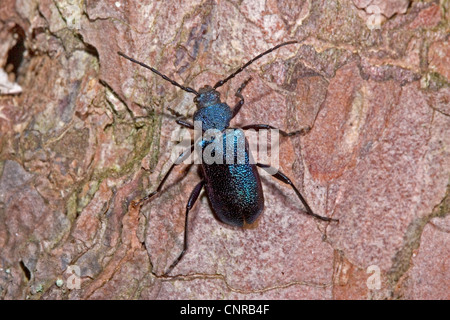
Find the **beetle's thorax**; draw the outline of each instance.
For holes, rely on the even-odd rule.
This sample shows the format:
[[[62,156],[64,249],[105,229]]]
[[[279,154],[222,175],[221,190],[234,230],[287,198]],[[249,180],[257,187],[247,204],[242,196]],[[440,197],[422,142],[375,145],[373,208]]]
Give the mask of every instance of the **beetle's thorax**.
[[[210,86],[207,85],[199,89],[198,94],[194,99],[194,101],[198,109],[194,114],[194,125],[197,121],[201,122],[203,132],[207,130],[214,129],[222,131],[229,127],[230,121],[232,117],[232,112],[230,107],[226,104],[220,101],[220,93]]]

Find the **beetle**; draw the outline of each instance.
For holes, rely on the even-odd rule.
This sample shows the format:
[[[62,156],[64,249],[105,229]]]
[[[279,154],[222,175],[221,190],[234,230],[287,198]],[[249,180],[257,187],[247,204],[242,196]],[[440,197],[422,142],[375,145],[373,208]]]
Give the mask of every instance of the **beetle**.
[[[299,41],[294,40],[279,44],[267,50],[250,60],[226,78],[217,82],[213,87],[206,85],[197,91],[193,88],[181,85],[155,69],[118,51],[119,56],[150,70],[165,80],[187,92],[195,95],[194,99],[197,109],[192,117],[195,123],[200,123],[203,134],[209,130],[215,130],[220,134],[209,139],[203,138],[196,142],[192,143],[190,148],[186,149],[171,166],[159,184],[156,190],[139,200],[133,202],[132,206],[139,206],[160,192],[165,182],[175,166],[183,162],[197,146],[203,153],[218,138],[222,139],[218,147],[213,148],[213,153],[220,152],[221,163],[207,163],[203,161],[201,165],[203,178],[193,189],[186,206],[183,250],[162,276],[165,276],[172,271],[186,253],[188,246],[188,219],[189,213],[204,187],[211,204],[213,211],[221,222],[233,226],[243,227],[254,223],[260,215],[264,207],[264,197],[259,174],[257,168],[272,172],[276,172],[273,176],[293,189],[305,208],[307,214],[320,220],[330,222],[339,220],[328,217],[324,217],[314,213],[303,196],[289,178],[281,172],[266,164],[253,162],[243,130],[253,129],[257,131],[263,129],[276,129],[268,124],[257,124],[247,125],[240,128],[230,128],[230,121],[237,115],[244,103],[242,92],[252,78],[245,80],[236,91],[235,96],[239,99],[232,109],[220,100],[220,94],[217,89],[241,72],[256,60],[283,46],[299,43]],[[241,162],[236,161],[238,157],[237,146],[238,141],[244,141],[243,158]],[[304,134],[309,130],[301,130],[289,133],[278,129],[281,136],[291,136],[297,134]],[[180,125],[190,129],[194,129],[193,123],[179,119],[175,121]],[[228,150],[228,157],[231,151],[234,162],[230,163],[226,161]],[[231,149],[227,148],[227,140],[232,142]]]

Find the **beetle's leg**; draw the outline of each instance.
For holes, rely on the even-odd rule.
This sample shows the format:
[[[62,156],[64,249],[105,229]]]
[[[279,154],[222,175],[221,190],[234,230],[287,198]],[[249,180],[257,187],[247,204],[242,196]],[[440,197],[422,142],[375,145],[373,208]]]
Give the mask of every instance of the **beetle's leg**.
[[[194,128],[193,124],[192,124],[188,121],[184,120],[185,118],[185,116],[184,116],[175,110],[169,107],[167,107],[167,111],[168,109],[173,115],[177,117],[176,122],[178,124],[182,126],[186,127],[190,129],[192,129]]]
[[[282,130],[274,127],[270,125],[264,124],[253,124],[251,125],[247,125],[242,127],[242,130],[254,129],[257,131],[261,130],[262,129],[274,129],[279,131],[281,135],[285,136],[289,136],[298,135],[296,134],[304,135],[308,133],[311,129],[310,127],[303,128],[303,129],[292,132],[289,132],[289,133]]]
[[[152,197],[159,192],[160,192],[165,182],[175,166],[182,163],[185,160],[190,156],[194,149],[194,144],[192,144],[189,149],[184,150],[177,159],[171,166],[158,186],[156,190],[149,194],[139,200],[135,201],[132,202],[133,207],[136,207],[142,205],[142,203],[146,201]]]
[[[189,122],[184,120],[179,119],[175,121],[177,122],[176,123],[180,125],[190,129],[194,129],[194,125],[193,124]]]
[[[244,98],[241,92],[252,79],[250,76],[248,79],[243,82],[234,95],[240,99],[236,104],[232,110],[232,118],[234,118],[240,110],[242,106],[244,103]]]
[[[204,179],[201,182],[196,185],[191,194],[187,203],[186,208],[185,220],[184,239],[183,249],[182,251],[178,257],[171,265],[164,274],[165,277],[176,265],[177,265],[184,255],[187,250],[188,244],[188,215],[190,210],[191,210],[199,196],[200,193],[205,183]]]
[[[257,163],[257,166],[262,168],[268,172],[270,173],[275,172],[276,172],[273,176],[279,180],[291,186],[303,204],[306,209],[306,213],[318,219],[325,221],[329,221],[340,222],[338,221],[340,220],[327,217],[325,217],[318,215],[314,213],[313,212],[304,198],[299,191],[291,181],[288,177],[281,172],[274,168],[269,165]]]

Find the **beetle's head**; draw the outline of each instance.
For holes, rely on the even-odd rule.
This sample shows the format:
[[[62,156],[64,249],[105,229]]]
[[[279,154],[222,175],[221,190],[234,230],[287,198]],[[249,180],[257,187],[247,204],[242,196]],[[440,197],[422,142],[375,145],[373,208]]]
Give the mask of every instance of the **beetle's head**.
[[[208,85],[205,85],[205,86],[199,89],[198,93],[194,99],[194,101],[198,109],[212,105],[220,103],[220,93],[212,87]]]

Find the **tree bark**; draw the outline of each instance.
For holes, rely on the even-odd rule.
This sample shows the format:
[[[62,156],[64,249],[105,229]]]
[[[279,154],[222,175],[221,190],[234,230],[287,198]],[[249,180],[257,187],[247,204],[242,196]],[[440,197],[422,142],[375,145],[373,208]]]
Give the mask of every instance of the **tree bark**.
[[[98,1],[2,0],[0,11],[0,273],[0,298],[5,299],[272,299],[449,299],[450,222],[449,218],[450,136],[450,84],[449,1],[347,1],[207,1]],[[219,89],[222,101],[233,107],[237,101],[235,93],[245,79],[254,78],[243,91],[245,102],[232,127],[264,122],[287,132],[311,127],[306,136],[280,137],[279,168],[297,186],[315,213],[340,220],[338,224],[323,222],[308,216],[292,189],[267,175],[262,177],[266,207],[255,228],[242,229],[226,226],[216,219],[205,194],[201,195],[190,215],[188,251],[168,277],[160,277],[182,251],[185,208],[189,195],[201,178],[195,166],[176,166],[161,193],[139,208],[129,204],[155,190],[171,164],[180,140],[189,130],[180,130],[174,120],[181,117],[190,121],[195,110],[192,93],[181,90],[150,71],[117,55],[118,50],[151,66],[178,83],[197,89],[225,78],[250,59],[273,46],[288,40],[297,40],[302,43],[285,46],[258,60]]]

